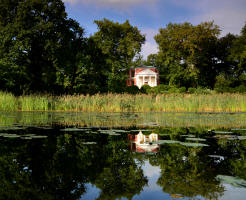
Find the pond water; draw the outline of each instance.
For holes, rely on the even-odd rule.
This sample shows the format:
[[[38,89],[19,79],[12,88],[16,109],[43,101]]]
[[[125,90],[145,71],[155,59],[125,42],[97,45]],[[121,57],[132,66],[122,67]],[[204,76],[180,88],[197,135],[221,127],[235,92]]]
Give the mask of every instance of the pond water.
[[[245,199],[246,193],[246,119],[245,114],[227,114],[157,113],[66,113],[19,113],[0,113],[0,199],[111,199],[229,199]]]

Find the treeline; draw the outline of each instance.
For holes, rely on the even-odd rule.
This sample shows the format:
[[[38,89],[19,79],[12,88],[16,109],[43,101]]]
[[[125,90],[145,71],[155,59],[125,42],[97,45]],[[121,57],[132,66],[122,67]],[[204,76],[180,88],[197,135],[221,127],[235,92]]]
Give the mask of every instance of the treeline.
[[[181,88],[201,88],[216,89],[221,92],[233,91],[234,88],[240,87],[240,91],[246,91],[246,25],[243,27],[240,36],[229,34],[224,37],[219,37],[220,32],[219,27],[212,22],[206,22],[195,26],[189,23],[177,24],[170,23],[165,28],[161,28],[155,38],[159,48],[159,52],[148,56],[148,60],[143,60],[140,54],[141,48],[145,41],[145,37],[138,28],[133,26],[127,21],[122,24],[105,19],[93,22],[98,26],[98,31],[90,37],[85,37],[85,31],[76,21],[67,17],[64,4],[61,0],[1,0],[0,5],[0,90],[11,92],[17,95],[23,94],[40,93],[65,94],[91,94],[109,92],[120,92],[131,91],[126,85],[127,71],[130,67],[145,64],[157,66],[160,72],[160,82],[168,87]]]
[[[165,28],[161,28],[155,38],[156,41],[159,46],[159,52],[156,54],[149,55],[146,63],[157,66],[160,71],[160,83],[179,88],[183,87],[188,88],[201,88],[214,89],[219,92],[246,92],[246,23],[243,27],[239,36],[231,34],[230,33],[223,37],[219,37],[220,31],[219,27],[212,22],[206,22],[195,26],[189,23],[177,24],[168,24]]]

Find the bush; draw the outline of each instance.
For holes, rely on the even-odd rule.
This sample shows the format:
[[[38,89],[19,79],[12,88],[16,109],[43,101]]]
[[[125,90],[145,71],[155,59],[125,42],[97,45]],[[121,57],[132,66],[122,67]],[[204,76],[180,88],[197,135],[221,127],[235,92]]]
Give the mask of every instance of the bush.
[[[179,89],[175,87],[171,87],[168,91],[168,93],[179,93]]]
[[[140,91],[138,87],[134,85],[135,86],[129,86],[126,88],[126,92],[130,94],[138,94]]]
[[[164,94],[179,93],[184,93],[186,92],[186,88],[184,87],[178,88],[160,84],[161,85],[157,85],[159,86],[149,88],[148,86],[143,89],[142,88],[142,93],[153,94]]]
[[[221,74],[216,77],[216,81],[214,86],[214,90],[218,93],[231,92],[233,92],[233,90],[230,86],[232,83],[232,81],[228,79],[227,80],[223,74]]]
[[[245,85],[241,85],[237,87],[218,87],[214,89],[217,93],[246,93],[246,87]]]
[[[244,93],[246,92],[246,86],[245,85],[241,85],[235,88],[235,92]]]
[[[170,88],[170,86],[161,84],[155,87],[153,87],[148,91],[152,94],[163,94],[168,93],[168,91]]]
[[[188,93],[193,94],[211,94],[212,92],[212,91],[206,88],[202,88],[198,87],[199,88],[188,88]]]
[[[188,88],[188,93],[193,94],[195,93],[196,89],[197,88]]]
[[[170,86],[169,85],[165,85],[161,84],[157,86],[158,91],[159,95],[161,93],[168,93],[168,91],[170,88]]]
[[[181,87],[180,89],[179,87],[179,93],[185,93],[186,92],[186,88],[185,87]]]
[[[140,88],[140,92],[146,94],[152,93],[151,92],[151,87],[148,85],[144,85]]]

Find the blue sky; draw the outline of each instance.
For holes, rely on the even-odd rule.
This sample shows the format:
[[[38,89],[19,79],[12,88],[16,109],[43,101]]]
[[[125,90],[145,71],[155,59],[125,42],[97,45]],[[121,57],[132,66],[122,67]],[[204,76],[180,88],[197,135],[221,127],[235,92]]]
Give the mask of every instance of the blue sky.
[[[151,53],[157,53],[158,48],[153,38],[158,32],[159,28],[164,28],[169,22],[174,23],[182,23],[187,21],[195,25],[205,21],[209,21],[214,20],[215,24],[219,25],[222,31],[221,34],[222,36],[228,33],[239,34],[246,21],[246,0],[63,0],[66,6],[66,10],[68,14],[68,17],[72,18],[79,22],[80,24],[85,30],[87,37],[97,31],[97,26],[92,22],[95,20],[99,20],[106,18],[116,22],[122,23],[128,19],[132,25],[137,26],[146,37],[146,41],[142,48],[142,55],[146,58]]]

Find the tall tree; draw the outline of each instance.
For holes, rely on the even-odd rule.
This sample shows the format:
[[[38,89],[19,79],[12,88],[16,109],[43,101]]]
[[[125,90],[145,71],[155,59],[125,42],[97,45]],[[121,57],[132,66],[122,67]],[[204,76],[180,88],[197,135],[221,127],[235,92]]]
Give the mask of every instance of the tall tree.
[[[63,84],[56,78],[68,68],[68,61],[64,62],[63,58],[69,57],[70,65],[73,69],[75,65],[74,61],[78,51],[82,48],[81,46],[83,38],[83,30],[75,20],[67,19],[67,15],[65,11],[64,3],[60,0],[2,0],[0,3],[0,58],[1,84],[0,89],[6,89],[16,93],[29,92],[55,92],[63,90]]]
[[[155,38],[156,41],[159,46],[159,50],[158,57],[162,64],[161,68],[168,70],[168,74],[167,78],[170,85],[182,86],[191,87],[204,86],[213,87],[214,82],[216,74],[215,63],[216,44],[217,38],[220,32],[219,28],[211,22],[202,23],[196,26],[186,22],[182,24],[175,24],[169,23],[166,28],[161,28]]]
[[[246,85],[246,22],[243,28],[242,28],[240,36],[235,40],[234,41],[231,51],[230,59],[237,64],[234,70],[235,72],[235,76],[240,79],[243,80],[244,83],[242,84]]]
[[[217,47],[219,61],[218,65],[220,74],[216,77],[216,85],[215,83],[216,90],[223,92],[234,91],[241,92],[245,92],[246,86],[246,25],[244,25],[239,36],[237,35],[228,34],[225,36],[219,39]],[[238,88],[235,90],[232,88]]]
[[[131,25],[128,20],[121,24],[117,22],[116,23],[107,19],[104,19],[100,21],[95,21],[98,27],[98,32],[95,33],[93,37],[94,41],[98,44],[102,51],[107,57],[106,63],[110,68],[108,75],[108,89],[111,91],[119,91],[121,86],[125,84],[125,80],[126,70],[129,69],[135,56],[139,54],[141,50],[141,46],[145,41],[145,36],[141,34],[137,27]]]

